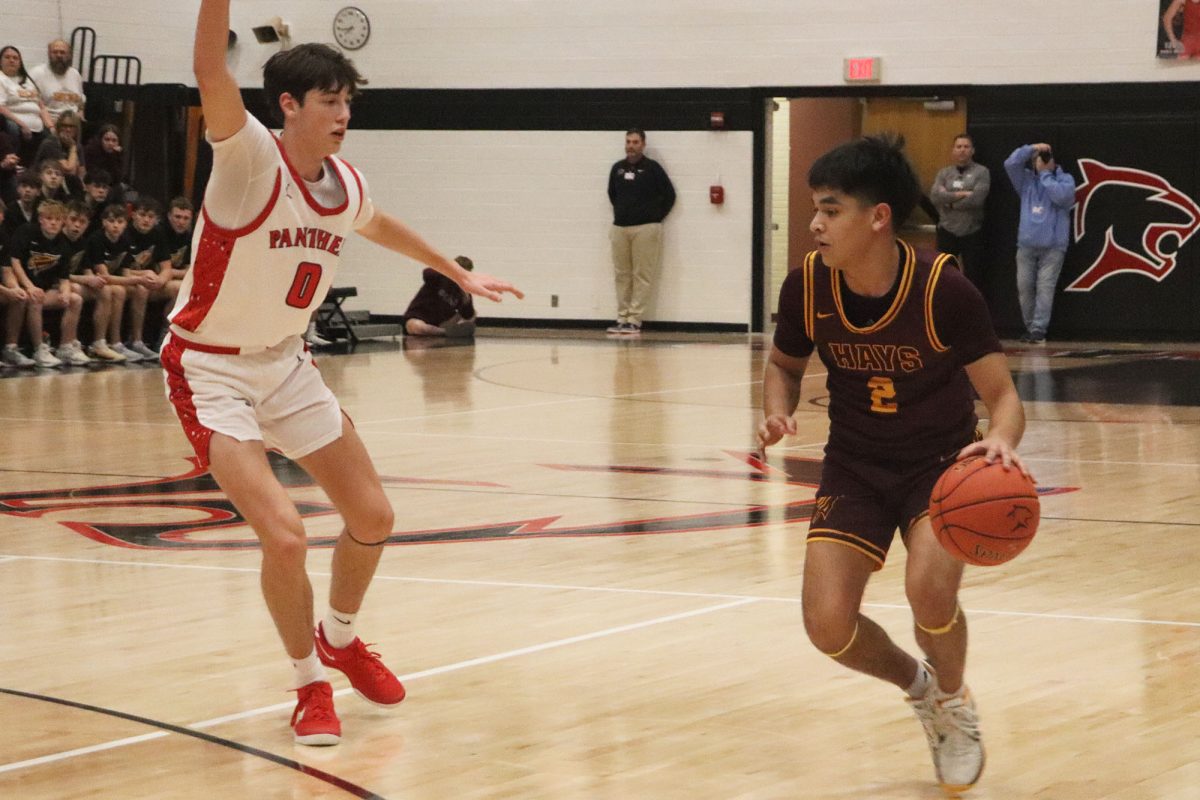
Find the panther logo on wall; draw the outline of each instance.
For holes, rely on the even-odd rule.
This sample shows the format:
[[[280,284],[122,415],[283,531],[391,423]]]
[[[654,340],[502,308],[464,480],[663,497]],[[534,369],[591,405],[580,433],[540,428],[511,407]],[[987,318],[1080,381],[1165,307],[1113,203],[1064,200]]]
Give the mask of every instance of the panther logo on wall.
[[[1074,241],[1079,242],[1092,230],[1103,228],[1104,244],[1099,256],[1064,290],[1086,293],[1108,278],[1123,273],[1139,274],[1160,282],[1175,269],[1179,252],[1200,226],[1200,208],[1194,200],[1157,174],[1134,168],[1110,166],[1093,159],[1083,158],[1077,161],[1084,180],[1076,189],[1074,215]],[[1097,208],[1104,189],[1127,187],[1146,192],[1145,202],[1152,205],[1152,218],[1148,220],[1135,214],[1126,215],[1123,208]],[[1140,231],[1140,241],[1132,241]]]

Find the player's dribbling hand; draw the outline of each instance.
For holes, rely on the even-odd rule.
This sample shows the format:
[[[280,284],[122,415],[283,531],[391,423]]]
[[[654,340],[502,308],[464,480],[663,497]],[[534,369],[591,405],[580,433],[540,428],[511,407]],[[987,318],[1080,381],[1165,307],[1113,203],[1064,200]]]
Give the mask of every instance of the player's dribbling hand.
[[[774,444],[781,440],[784,435],[796,435],[797,427],[795,419],[790,416],[775,414],[765,418],[758,428],[757,435],[760,450],[765,457],[765,448]]]
[[[461,285],[463,289],[471,294],[480,296],[499,303],[502,299],[502,293],[509,293],[520,299],[524,298],[524,293],[506,281],[485,274],[469,273]]]
[[[986,437],[981,440],[968,445],[958,452],[957,461],[975,455],[982,455],[989,464],[999,459],[1005,469],[1016,467],[1024,475],[1036,484],[1036,481],[1016,452],[1008,442],[998,437]]]

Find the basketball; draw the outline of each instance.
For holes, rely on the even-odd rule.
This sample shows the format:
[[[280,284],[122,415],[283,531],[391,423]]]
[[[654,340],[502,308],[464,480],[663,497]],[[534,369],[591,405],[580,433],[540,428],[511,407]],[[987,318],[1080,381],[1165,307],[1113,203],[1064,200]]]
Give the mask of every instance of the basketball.
[[[1035,485],[1015,467],[1005,470],[999,459],[990,465],[982,456],[974,456],[956,462],[941,475],[931,493],[929,512],[933,529],[941,545],[955,558],[973,565],[994,566],[1011,560],[1026,548],[1036,532],[1040,518],[1040,505]]]

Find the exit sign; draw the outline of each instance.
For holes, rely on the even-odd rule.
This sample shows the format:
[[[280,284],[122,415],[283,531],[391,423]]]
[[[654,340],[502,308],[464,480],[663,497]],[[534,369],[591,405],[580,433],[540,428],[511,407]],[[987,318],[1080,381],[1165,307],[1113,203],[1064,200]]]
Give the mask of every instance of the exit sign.
[[[844,81],[849,82],[878,82],[880,79],[881,65],[879,57],[851,57],[844,60]]]

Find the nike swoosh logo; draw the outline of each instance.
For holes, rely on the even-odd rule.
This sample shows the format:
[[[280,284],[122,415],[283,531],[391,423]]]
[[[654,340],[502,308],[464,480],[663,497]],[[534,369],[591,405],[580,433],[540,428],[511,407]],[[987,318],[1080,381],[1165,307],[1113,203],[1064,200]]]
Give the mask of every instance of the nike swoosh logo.
[[[834,316],[834,312],[823,313],[821,312],[817,312],[817,319],[825,319]]]
[[[334,660],[334,657],[322,643],[319,637],[315,642],[319,657],[323,657],[326,659]]]
[[[346,625],[350,624],[350,620],[346,620],[336,617],[336,615],[333,615],[333,618],[340,623]]]

